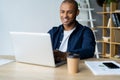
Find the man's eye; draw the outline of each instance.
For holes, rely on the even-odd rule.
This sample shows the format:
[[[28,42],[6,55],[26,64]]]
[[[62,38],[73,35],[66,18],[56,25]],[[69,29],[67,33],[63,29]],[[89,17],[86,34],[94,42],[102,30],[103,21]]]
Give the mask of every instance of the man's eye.
[[[70,11],[67,13],[72,14],[73,14],[73,11]]]
[[[64,11],[60,11],[60,13],[64,13]]]

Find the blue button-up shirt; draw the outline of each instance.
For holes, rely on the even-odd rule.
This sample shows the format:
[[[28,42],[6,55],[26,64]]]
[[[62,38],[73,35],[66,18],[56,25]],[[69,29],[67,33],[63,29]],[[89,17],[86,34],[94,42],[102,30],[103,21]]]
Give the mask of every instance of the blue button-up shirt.
[[[76,29],[74,30],[70,36],[68,41],[67,52],[74,53],[72,54],[76,53],[79,54],[80,59],[82,59],[89,58],[94,56],[95,48],[95,44],[96,44],[93,32],[92,31],[89,27],[83,26],[76,21],[76,26],[75,24]],[[56,49],[58,50],[59,48],[64,35],[63,36],[64,29],[63,25],[59,25],[58,27],[54,27],[50,30],[49,31],[48,33],[50,33],[52,44],[53,50],[57,50]]]

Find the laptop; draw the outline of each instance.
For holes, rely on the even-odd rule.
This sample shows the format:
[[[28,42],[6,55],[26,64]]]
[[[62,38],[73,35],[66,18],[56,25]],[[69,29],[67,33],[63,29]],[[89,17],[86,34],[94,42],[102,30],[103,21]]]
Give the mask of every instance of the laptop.
[[[46,66],[56,67],[61,65],[63,64],[67,62],[65,61],[59,61],[57,62],[55,61],[53,52],[52,47],[50,35],[49,33],[41,33],[25,32],[10,32],[11,37],[13,44],[15,55],[16,60],[17,62],[21,62],[25,63],[34,64]]]

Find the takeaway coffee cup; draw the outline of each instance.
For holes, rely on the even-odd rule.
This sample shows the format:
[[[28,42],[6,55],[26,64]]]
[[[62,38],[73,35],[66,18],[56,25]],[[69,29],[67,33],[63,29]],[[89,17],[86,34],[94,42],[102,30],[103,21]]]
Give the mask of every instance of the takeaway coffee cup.
[[[69,54],[67,57],[67,65],[68,73],[73,74],[80,72],[79,71],[79,55],[77,54]]]

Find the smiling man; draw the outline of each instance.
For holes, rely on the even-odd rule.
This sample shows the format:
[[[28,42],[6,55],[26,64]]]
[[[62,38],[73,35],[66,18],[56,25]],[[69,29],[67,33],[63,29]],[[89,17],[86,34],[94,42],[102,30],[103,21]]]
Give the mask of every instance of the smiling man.
[[[50,34],[52,42],[52,44],[54,52],[55,58],[58,57],[56,58],[66,59],[67,54],[69,53],[74,54],[78,54],[80,59],[90,58],[94,56],[95,46],[95,40],[92,30],[89,28],[80,24],[76,19],[76,17],[79,13],[78,5],[76,1],[74,0],[65,0],[61,3],[60,8],[60,17],[62,24],[57,27],[53,27],[48,33]]]

